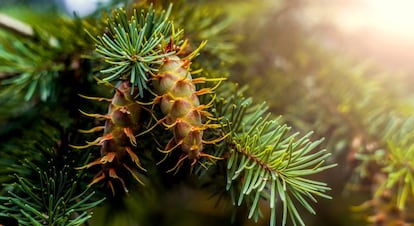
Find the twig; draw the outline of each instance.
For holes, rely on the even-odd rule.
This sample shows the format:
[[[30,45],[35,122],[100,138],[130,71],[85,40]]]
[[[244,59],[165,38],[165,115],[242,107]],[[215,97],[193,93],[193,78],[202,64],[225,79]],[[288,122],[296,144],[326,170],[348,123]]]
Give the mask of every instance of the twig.
[[[32,27],[20,21],[6,15],[2,13],[0,13],[0,28],[4,28],[19,35],[29,38],[32,38],[34,35],[34,31]]]

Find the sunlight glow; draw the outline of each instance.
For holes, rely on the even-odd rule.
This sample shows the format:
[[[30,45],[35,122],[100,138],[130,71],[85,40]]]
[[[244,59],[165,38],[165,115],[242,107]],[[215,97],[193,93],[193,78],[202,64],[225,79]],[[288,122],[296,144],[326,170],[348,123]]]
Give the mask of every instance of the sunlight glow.
[[[400,36],[414,38],[414,0],[364,0],[355,2],[349,9],[344,12],[339,19],[344,29],[352,31],[364,29],[372,29],[389,34],[391,33]]]

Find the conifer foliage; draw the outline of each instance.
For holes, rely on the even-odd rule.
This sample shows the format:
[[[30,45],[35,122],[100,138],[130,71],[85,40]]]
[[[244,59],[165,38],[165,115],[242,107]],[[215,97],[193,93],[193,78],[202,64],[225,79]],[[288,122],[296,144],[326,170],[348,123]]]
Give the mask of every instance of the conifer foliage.
[[[311,204],[319,197],[330,198],[328,184],[309,178],[336,165],[324,163],[330,154],[318,147],[323,140],[311,141],[311,133],[301,136],[294,132],[280,119],[270,115],[266,104],[255,104],[251,98],[247,98],[225,74],[230,69],[216,62],[232,54],[232,48],[228,48],[228,53],[210,51],[208,57],[201,57],[202,61],[198,61],[197,55],[203,55],[203,48],[209,40],[189,40],[172,19],[172,4],[164,10],[155,9],[151,4],[142,3],[115,9],[107,16],[99,14],[87,19],[76,18],[61,25],[67,34],[72,35],[63,40],[59,30],[43,30],[38,38],[36,33],[28,39],[20,37],[14,41],[15,34],[1,34],[8,38],[0,45],[0,72],[7,77],[1,84],[7,88],[0,92],[2,102],[14,95],[21,96],[28,115],[31,111],[38,112],[35,117],[46,118],[59,113],[50,124],[58,124],[64,131],[54,141],[60,144],[58,149],[47,143],[33,146],[25,160],[30,170],[10,169],[16,176],[4,187],[0,212],[1,216],[16,218],[21,225],[83,225],[91,216],[90,212],[104,202],[104,197],[113,200],[127,198],[122,195],[138,189],[151,189],[160,174],[181,173],[186,177],[172,176],[177,181],[198,177],[202,181],[204,177],[213,177],[209,172],[221,172],[227,180],[214,180],[217,185],[225,184],[223,191],[235,206],[245,205],[249,208],[248,217],[258,221],[262,213],[262,201],[270,211],[270,225],[286,225],[289,221],[296,225],[305,225],[299,207],[316,214]],[[11,139],[15,148],[9,150],[6,146],[1,149],[21,152],[25,142]],[[206,34],[217,35],[217,27],[205,26]],[[18,163],[18,159],[12,158],[1,163],[6,166]],[[79,26],[74,25],[81,25],[87,29],[81,36],[75,35]],[[32,133],[37,134],[33,122],[21,122],[33,127]],[[52,127],[46,127],[42,130],[47,134],[52,133]],[[41,179],[36,183],[31,181],[34,174]],[[52,86],[62,87],[61,91],[53,92]],[[281,219],[277,218],[277,208],[282,210]],[[167,170],[163,169],[163,164],[173,166]],[[190,67],[193,62],[197,62],[197,69]],[[51,109],[56,103],[60,103],[55,111]],[[191,10],[183,8],[179,15]],[[211,37],[215,42],[221,41],[218,37]],[[12,124],[17,131],[23,127]],[[208,68],[208,72],[203,72],[203,65]],[[73,86],[64,86],[68,80]],[[14,106],[16,111],[24,106]],[[50,98],[58,102],[46,102]],[[193,21],[179,21],[184,24]],[[32,136],[41,140],[47,138]],[[88,133],[101,133],[94,136]],[[41,101],[33,100],[38,96]],[[211,67],[210,60],[216,67]]]

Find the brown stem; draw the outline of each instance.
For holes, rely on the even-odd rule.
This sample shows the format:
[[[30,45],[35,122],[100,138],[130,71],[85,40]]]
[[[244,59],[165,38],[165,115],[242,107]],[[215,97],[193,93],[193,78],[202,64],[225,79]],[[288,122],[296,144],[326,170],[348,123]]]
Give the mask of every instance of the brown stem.
[[[279,174],[280,173],[276,170],[272,168],[266,163],[261,160],[261,159],[256,156],[249,153],[243,148],[242,147],[240,151],[239,149],[239,153],[240,153],[245,156],[250,160],[251,160],[255,162],[262,168],[269,172],[271,172],[273,171]],[[236,147],[235,143],[233,143],[229,145],[234,149],[236,149]]]

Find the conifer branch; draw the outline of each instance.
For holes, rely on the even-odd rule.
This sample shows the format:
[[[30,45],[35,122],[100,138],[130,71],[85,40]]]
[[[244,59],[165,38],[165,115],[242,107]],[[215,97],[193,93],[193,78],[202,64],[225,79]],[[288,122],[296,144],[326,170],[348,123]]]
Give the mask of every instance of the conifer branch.
[[[258,202],[262,199],[268,200],[271,211],[270,225],[276,225],[276,209],[280,200],[283,210],[282,225],[286,225],[288,217],[295,224],[305,225],[297,210],[296,203],[300,204],[311,213],[316,214],[308,201],[316,202],[316,196],[331,198],[325,193],[331,189],[324,183],[305,178],[310,175],[319,173],[335,166],[337,164],[324,165],[325,160],[331,155],[324,150],[316,151],[315,149],[322,141],[311,142],[309,138],[311,133],[299,138],[297,133],[289,135],[290,128],[282,124],[280,119],[272,120],[269,115],[264,115],[268,108],[264,105],[253,105],[250,99],[243,97],[241,93],[237,93],[230,99],[221,98],[216,104],[218,115],[225,115],[227,122],[225,132],[231,134],[228,140],[230,144],[229,157],[227,161],[227,189],[232,194],[239,194],[233,200],[234,204],[240,206],[244,201],[250,208],[249,217],[257,221],[260,215]]]
[[[74,193],[78,188],[78,182],[67,179],[68,166],[65,166],[60,172],[53,168],[53,172],[43,172],[37,168],[39,178],[28,179],[16,175],[18,182],[13,185],[14,190],[8,192],[9,197],[0,196],[0,200],[4,202],[0,207],[0,216],[12,217],[18,220],[21,225],[44,225],[45,221],[49,225],[81,225],[91,218],[90,210],[100,204],[104,199],[93,201],[94,192],[86,189],[81,194]]]
[[[107,24],[108,28],[108,32],[98,37],[92,37],[97,45],[96,50],[111,67],[100,71],[103,74],[110,74],[103,78],[104,83],[120,79],[125,80],[129,80],[134,87],[138,87],[139,93],[142,98],[144,92],[147,88],[148,76],[156,72],[158,68],[162,63],[163,59],[175,53],[176,46],[167,47],[167,45],[178,45],[180,41],[179,37],[183,31],[175,31],[172,23],[169,19],[172,5],[167,10],[157,15],[152,7],[145,13],[144,9],[140,12],[134,11],[133,15],[130,17],[124,9],[118,9],[113,11],[112,17],[109,18]],[[171,43],[172,39],[176,42]]]
[[[21,141],[13,147],[8,148],[17,153],[24,151],[28,153],[36,153],[36,156],[28,155],[24,160],[14,163],[20,166],[14,170],[14,183],[10,184],[3,184],[4,195],[0,196],[0,216],[9,217],[17,219],[20,225],[81,225],[91,218],[91,209],[102,203],[103,199],[96,199],[95,192],[84,188],[84,184],[81,179],[86,176],[75,171],[73,157],[79,160],[87,158],[84,156],[72,156],[66,152],[67,146],[56,146],[57,139],[62,140],[59,136],[64,136],[53,126],[43,122],[38,126],[44,126],[35,132],[41,139]],[[11,151],[6,148],[2,147],[4,151]],[[25,148],[25,150],[20,150],[20,148]]]
[[[34,97],[43,101],[50,100],[56,93],[57,80],[63,72],[68,71],[78,70],[77,65],[81,54],[90,48],[90,44],[86,44],[86,33],[78,33],[86,23],[77,18],[71,20],[56,14],[51,23],[42,23],[37,26],[31,38],[28,38],[10,33],[6,33],[0,44],[0,76],[2,76],[0,83],[2,87],[0,94],[1,96],[14,95],[22,95],[26,101],[30,100]],[[40,19],[42,15],[35,14],[34,17]]]

